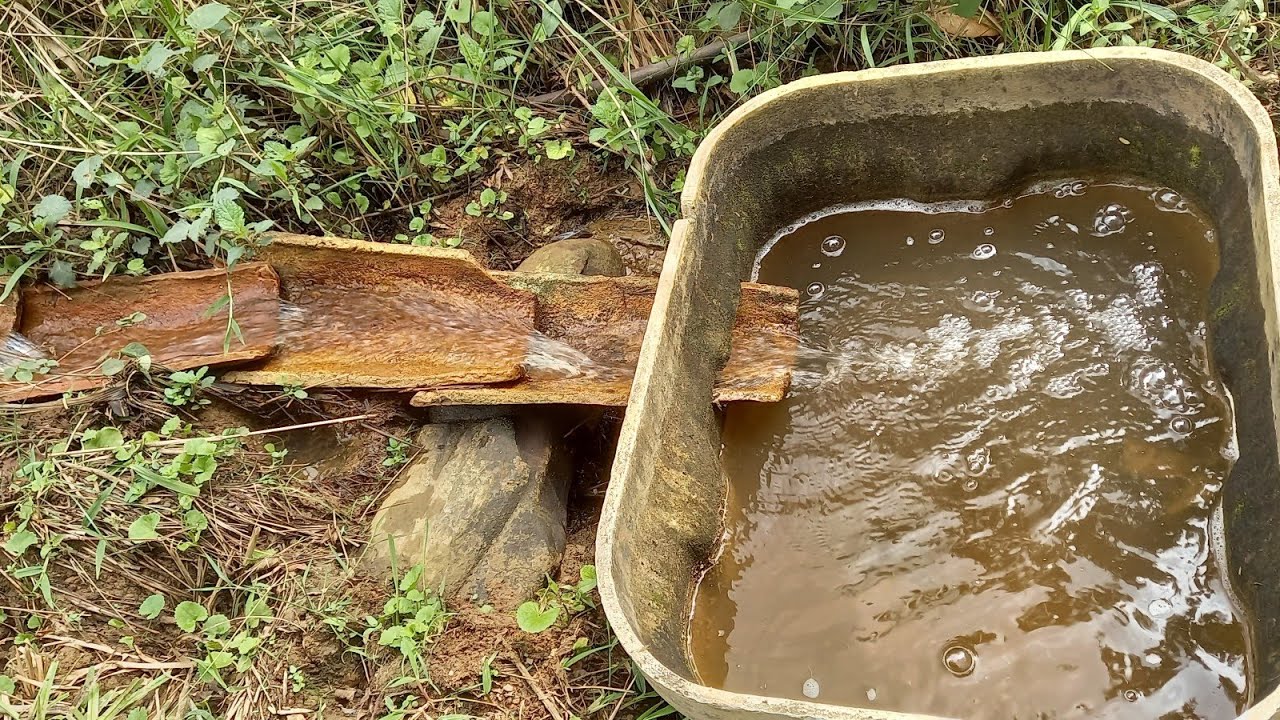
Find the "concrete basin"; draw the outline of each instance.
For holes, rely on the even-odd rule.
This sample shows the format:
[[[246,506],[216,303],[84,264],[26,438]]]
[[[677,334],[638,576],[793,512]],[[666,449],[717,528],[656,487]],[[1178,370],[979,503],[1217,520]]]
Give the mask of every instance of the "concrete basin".
[[[846,203],[907,197],[924,202],[995,197],[1041,178],[1128,176],[1188,193],[1214,216],[1221,240],[1222,265],[1211,291],[1211,334],[1216,363],[1234,397],[1241,453],[1223,493],[1229,574],[1253,626],[1252,702],[1243,719],[1280,717],[1280,471],[1277,464],[1280,369],[1277,365],[1277,245],[1280,241],[1280,195],[1275,138],[1269,119],[1251,92],[1217,68],[1187,56],[1149,49],[1128,48],[990,57],[812,77],[770,91],[745,104],[708,136],[694,156],[640,356],[598,535],[597,562],[604,608],[623,646],[664,698],[691,718],[820,718],[886,720],[921,716],[730,692],[701,685],[688,660],[685,631],[695,582],[718,548],[727,485],[720,462],[720,425],[711,397],[715,379],[726,361],[739,290],[762,243],[783,226],[810,212]]]

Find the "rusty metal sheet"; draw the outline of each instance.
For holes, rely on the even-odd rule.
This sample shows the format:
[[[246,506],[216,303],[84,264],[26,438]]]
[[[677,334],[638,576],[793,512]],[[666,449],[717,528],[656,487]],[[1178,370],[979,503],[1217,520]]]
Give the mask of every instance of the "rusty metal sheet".
[[[538,298],[537,334],[532,342],[524,379],[498,385],[429,389],[415,394],[411,401],[414,406],[526,404],[578,404],[626,406],[632,379],[657,286],[657,278],[631,277],[617,278],[494,272],[494,276],[507,283],[533,292]],[[745,283],[732,337],[731,356],[714,390],[715,401],[779,401],[788,389],[797,349],[798,294],[793,289]]]
[[[284,325],[279,352],[259,365],[225,374],[222,379],[236,383],[402,389],[502,382],[519,379],[534,324],[534,295],[493,280],[465,251],[388,244],[336,238],[276,234],[258,256],[274,267],[281,277]]]
[[[266,358],[275,348],[279,319],[279,281],[271,267],[263,263],[244,263],[229,271],[218,269],[91,282],[66,290],[43,286],[24,289],[15,315],[18,334],[7,337],[5,365],[27,356],[30,360],[41,357],[58,362],[56,366],[29,382],[0,381],[0,401],[28,400],[105,386],[109,379],[101,370],[102,362],[133,342],[146,346],[155,364],[174,371]],[[0,312],[0,323],[12,311]]]

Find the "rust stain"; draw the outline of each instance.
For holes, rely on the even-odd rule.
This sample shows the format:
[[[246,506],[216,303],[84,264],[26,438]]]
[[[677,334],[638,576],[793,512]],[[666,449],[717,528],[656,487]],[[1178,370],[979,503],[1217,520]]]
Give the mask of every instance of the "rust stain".
[[[346,239],[276,234],[259,255],[280,273],[285,310],[284,329],[280,351],[258,366],[226,374],[223,380],[248,384],[283,384],[402,389],[513,381],[523,376],[522,365],[534,325],[534,297],[530,294],[495,281],[465,251],[394,245]]]
[[[65,291],[45,285],[23,290],[18,311],[0,305],[0,324],[12,313],[18,332],[58,364],[48,374],[37,375],[33,383],[0,382],[0,401],[28,400],[105,386],[109,379],[99,370],[102,362],[133,342],[146,347],[154,363],[171,371],[253,360],[268,356],[276,344],[279,314],[279,280],[271,267],[263,263],[246,263],[229,270],[219,269],[92,282]],[[239,326],[239,336],[228,333],[231,318]],[[230,290],[231,302],[221,303]]]

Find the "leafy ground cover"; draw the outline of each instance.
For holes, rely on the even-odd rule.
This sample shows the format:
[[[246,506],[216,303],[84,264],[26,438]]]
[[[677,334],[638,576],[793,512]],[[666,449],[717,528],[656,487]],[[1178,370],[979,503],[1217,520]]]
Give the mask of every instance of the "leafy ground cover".
[[[966,0],[950,8],[921,1],[758,0],[676,3],[665,0],[222,0],[119,0],[90,3],[8,0],[0,4],[0,242],[8,293],[23,280],[69,285],[92,278],[232,264],[250,255],[269,229],[467,248],[502,269],[579,222],[616,215],[649,217],[658,237],[673,218],[685,164],[702,134],[753,94],[810,73],[1005,52],[1114,45],[1158,46],[1196,54],[1247,81],[1270,104],[1276,91],[1277,23],[1261,0],[1153,3],[1142,0]],[[202,373],[146,373],[133,362],[111,388],[51,413],[7,412],[0,421],[0,714],[18,718],[194,718],[660,717],[672,713],[632,671],[597,608],[591,554],[609,427],[587,427],[563,573],[516,616],[441,604],[407,567],[394,585],[364,577],[354,567],[373,510],[414,450],[408,441],[414,421],[400,405],[375,398],[285,388],[277,393],[232,393]],[[287,428],[316,420],[335,421],[310,440]]]

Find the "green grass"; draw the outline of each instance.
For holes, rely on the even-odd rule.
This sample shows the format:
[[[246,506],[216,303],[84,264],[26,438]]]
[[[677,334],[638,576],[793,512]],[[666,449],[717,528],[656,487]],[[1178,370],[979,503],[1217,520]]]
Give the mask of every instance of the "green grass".
[[[501,204],[500,168],[523,163],[561,163],[582,154],[625,165],[641,179],[649,208],[664,224],[671,219],[684,164],[702,134],[746,97],[805,74],[1002,52],[1113,45],[1153,45],[1197,54],[1249,80],[1266,79],[1277,48],[1276,27],[1259,0],[1164,5],[1138,0],[986,2],[986,21],[999,35],[969,39],[946,34],[925,2],[791,0],[676,3],[666,0],[535,0],[419,2],[400,0],[224,0],[120,0],[91,5],[49,0],[12,0],[0,7],[7,52],[0,65],[0,243],[10,280],[39,273],[64,286],[82,278],[237,261],[267,228],[430,244],[460,241],[446,234],[437,213],[440,201],[464,197],[469,212],[520,229],[522,209]],[[744,32],[749,38],[732,52],[637,88],[628,74],[658,59],[686,54],[724,35]],[[538,95],[566,90],[554,103],[534,102]],[[956,11],[979,13],[979,4],[966,0]]]

